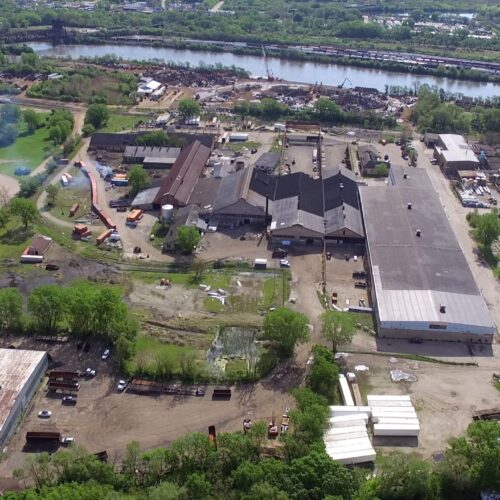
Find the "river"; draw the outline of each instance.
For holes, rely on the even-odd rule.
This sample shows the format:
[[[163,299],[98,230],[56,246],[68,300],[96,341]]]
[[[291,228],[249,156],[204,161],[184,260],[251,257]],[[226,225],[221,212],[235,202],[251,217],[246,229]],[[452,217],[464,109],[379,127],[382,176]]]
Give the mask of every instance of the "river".
[[[289,81],[303,83],[322,83],[326,85],[340,85],[347,77],[353,86],[372,87],[384,92],[386,84],[411,88],[425,83],[442,88],[447,92],[460,93],[473,97],[488,97],[500,95],[500,85],[489,82],[477,82],[451,79],[425,75],[419,75],[375,69],[302,61],[295,61],[269,57],[269,65],[274,76]],[[61,57],[77,59],[81,57],[93,57],[113,54],[126,60],[146,60],[155,59],[181,63],[188,62],[195,67],[201,62],[208,65],[219,63],[225,66],[236,66],[244,69],[254,76],[262,76],[265,72],[263,57],[252,55],[239,55],[228,52],[208,52],[195,50],[126,45],[62,45],[53,47],[50,43],[36,42],[27,44],[42,56]]]

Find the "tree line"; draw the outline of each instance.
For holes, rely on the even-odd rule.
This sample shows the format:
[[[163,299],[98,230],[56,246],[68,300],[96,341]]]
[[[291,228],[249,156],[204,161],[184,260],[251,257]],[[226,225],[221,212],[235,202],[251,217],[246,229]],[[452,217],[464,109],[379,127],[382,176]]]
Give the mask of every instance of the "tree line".
[[[233,112],[243,117],[252,116],[260,117],[267,120],[289,119],[310,122],[315,122],[319,121],[330,124],[348,124],[376,129],[393,128],[397,125],[394,117],[383,117],[371,111],[363,112],[344,112],[334,101],[327,97],[321,97],[315,101],[312,109],[302,109],[298,111],[294,111],[286,104],[278,101],[272,98],[263,98],[260,103],[253,103],[249,101],[240,101],[234,104],[233,108]]]
[[[479,105],[472,108],[468,111],[461,107],[453,103],[445,101],[443,95],[434,89],[432,89],[426,85],[422,85],[419,89],[418,94],[418,100],[416,104],[412,109],[412,120],[421,132],[450,133],[456,133],[467,134],[473,132],[483,134],[500,134],[500,107],[487,108]]]
[[[500,487],[500,427],[497,422],[473,422],[463,437],[452,440],[440,463],[434,464],[413,454],[395,453],[381,456],[377,461],[375,475],[368,469],[345,466],[331,459],[326,453],[322,439],[329,413],[325,398],[306,388],[291,390],[297,402],[297,410],[290,413],[291,423],[289,432],[280,437],[281,444],[274,446],[276,459],[269,457],[265,422],[255,422],[249,432],[219,433],[215,446],[203,433],[190,433],[172,442],[168,448],[157,448],[141,453],[138,441],[130,443],[120,464],[102,463],[78,445],[52,454],[42,453],[28,457],[24,466],[14,472],[15,477],[30,487],[26,491],[5,493],[6,500],[63,500],[106,498],[133,500],[208,500],[223,499],[246,500],[318,500],[327,499],[358,500],[466,500],[478,498],[481,491],[497,491]]]
[[[129,312],[118,288],[82,281],[74,283],[67,287],[56,285],[42,285],[33,289],[27,297],[27,312],[24,311],[23,296],[17,288],[0,288],[0,330],[16,333],[33,333],[47,335],[67,334],[80,338],[100,337],[116,345],[117,357],[121,365],[125,363],[133,356],[138,329],[138,322]]]

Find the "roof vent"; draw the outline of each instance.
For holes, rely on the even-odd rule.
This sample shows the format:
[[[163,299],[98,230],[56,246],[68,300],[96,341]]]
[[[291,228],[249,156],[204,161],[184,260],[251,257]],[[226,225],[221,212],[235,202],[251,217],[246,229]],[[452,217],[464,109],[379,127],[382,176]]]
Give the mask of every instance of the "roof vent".
[[[404,175],[403,173],[403,179],[407,179],[408,177],[409,176],[405,173]]]
[[[340,183],[339,186],[340,189],[342,190],[344,187],[343,183]]]
[[[421,237],[421,231],[422,233],[421,229],[417,229],[416,231],[416,235],[417,237]]]
[[[411,210],[412,208],[412,203],[408,203],[407,206],[408,210]]]
[[[442,304],[440,306],[440,313],[446,313],[446,305]]]

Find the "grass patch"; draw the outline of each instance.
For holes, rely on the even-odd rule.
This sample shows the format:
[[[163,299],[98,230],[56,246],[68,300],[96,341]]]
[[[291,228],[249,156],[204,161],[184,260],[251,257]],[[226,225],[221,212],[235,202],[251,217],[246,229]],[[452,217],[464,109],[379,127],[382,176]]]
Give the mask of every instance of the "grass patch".
[[[14,259],[18,261],[21,254],[28,244],[35,233],[32,227],[24,228],[16,218],[12,218],[6,226],[0,229],[0,259]]]
[[[195,349],[189,345],[183,346],[162,342],[148,335],[140,335],[136,341],[136,354],[133,361],[130,363],[129,370],[130,374],[140,373],[154,377],[158,369],[159,360],[162,360],[165,365],[167,365],[169,370],[172,375],[180,374],[181,368],[180,361],[183,355],[187,355],[191,353],[196,353]]]
[[[69,173],[74,176],[73,186],[71,183],[67,188],[60,187],[59,191],[57,195],[55,204],[50,209],[50,213],[59,219],[71,222],[88,214],[91,210],[90,188],[87,181],[81,182],[83,178],[83,174],[76,169],[73,169],[78,171]],[[80,205],[79,208],[74,217],[70,217],[69,213],[72,206],[77,203]]]
[[[203,306],[208,312],[217,313],[223,312],[224,308],[223,304],[217,299],[213,297],[208,296],[204,298],[203,302]]]
[[[245,148],[249,150],[255,148],[257,149],[261,147],[262,143],[255,141],[247,141],[243,142],[230,142],[225,146],[235,152],[240,152],[245,149]]]
[[[500,380],[497,380],[494,385],[496,386],[494,387],[498,390],[496,391],[500,391]]]
[[[165,238],[170,228],[170,224],[165,221],[156,221],[152,227],[151,234],[154,235],[154,239],[150,243],[156,248],[161,249]]]
[[[261,305],[264,309],[268,309],[272,307],[283,307],[290,295],[290,282],[291,276],[289,272],[284,270],[280,273],[275,273],[273,277],[268,278],[264,281],[262,289],[263,296],[261,301]]]
[[[110,115],[105,126],[99,129],[100,132],[109,132],[111,133],[124,131],[133,129],[135,125],[136,125],[140,122],[150,121],[151,117],[147,115],[116,114],[110,114]]]
[[[41,127],[32,134],[19,136],[14,144],[7,147],[0,148],[0,173],[10,175],[14,175],[14,170],[18,167],[27,167],[33,169],[37,167],[45,159],[49,156],[52,145],[48,138],[48,129],[45,127]]]

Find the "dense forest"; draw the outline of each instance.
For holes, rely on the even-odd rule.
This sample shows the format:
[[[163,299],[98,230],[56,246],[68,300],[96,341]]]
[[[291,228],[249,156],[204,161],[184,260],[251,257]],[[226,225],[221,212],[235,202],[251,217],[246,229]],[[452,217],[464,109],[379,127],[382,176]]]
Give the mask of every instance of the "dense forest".
[[[162,13],[158,2],[148,2],[158,11],[151,14],[123,12],[117,9],[115,3],[101,0],[96,11],[91,12],[73,9],[64,9],[64,2],[58,10],[41,6],[30,10],[18,6],[13,0],[0,0],[0,28],[5,32],[11,29],[50,24],[54,18],[61,18],[70,27],[96,27],[104,29],[109,33],[136,33],[218,40],[266,41],[280,43],[345,43],[349,40],[367,47],[389,43],[402,48],[415,48],[422,47],[448,49],[461,48],[468,51],[500,51],[499,37],[487,38],[469,37],[467,28],[452,33],[436,33],[430,28],[415,33],[412,29],[415,23],[424,20],[441,20],[440,13],[456,12],[461,9],[476,11],[480,21],[493,26],[500,22],[500,9],[497,4],[479,4],[443,2],[436,4],[423,0],[413,3],[411,8],[404,2],[385,2],[379,5],[349,5],[339,2],[293,1],[277,0],[270,2],[263,0],[226,0],[223,7],[224,14],[212,15],[207,8],[216,3],[208,0],[202,3],[185,1],[186,9],[171,8]],[[410,15],[403,25],[391,28],[374,22],[366,22],[362,16],[369,14],[388,14],[409,11]]]

